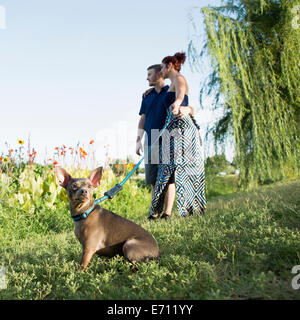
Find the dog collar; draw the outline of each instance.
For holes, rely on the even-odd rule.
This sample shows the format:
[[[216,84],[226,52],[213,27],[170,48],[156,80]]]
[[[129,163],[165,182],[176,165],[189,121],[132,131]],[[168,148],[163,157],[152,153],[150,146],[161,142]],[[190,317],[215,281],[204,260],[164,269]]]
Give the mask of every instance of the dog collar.
[[[74,220],[72,221],[79,221],[84,219],[87,218],[88,215],[92,212],[95,207],[95,202],[92,207],[87,211],[79,215],[74,216],[70,217]]]

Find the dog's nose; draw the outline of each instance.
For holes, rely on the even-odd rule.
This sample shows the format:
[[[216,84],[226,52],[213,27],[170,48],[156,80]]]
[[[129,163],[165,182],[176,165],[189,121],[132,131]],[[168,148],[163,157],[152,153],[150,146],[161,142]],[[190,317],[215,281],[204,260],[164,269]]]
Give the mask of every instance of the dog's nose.
[[[86,195],[88,193],[87,189],[81,189],[81,193],[82,195]]]

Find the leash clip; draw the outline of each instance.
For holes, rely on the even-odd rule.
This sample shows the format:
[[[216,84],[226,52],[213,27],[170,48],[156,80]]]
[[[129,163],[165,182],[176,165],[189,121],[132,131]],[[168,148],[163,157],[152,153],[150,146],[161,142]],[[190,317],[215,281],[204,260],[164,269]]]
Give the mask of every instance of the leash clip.
[[[109,199],[112,199],[115,195],[116,194],[121,190],[124,188],[119,184],[116,184],[113,188],[108,191],[107,190],[104,194],[106,197],[107,195]]]

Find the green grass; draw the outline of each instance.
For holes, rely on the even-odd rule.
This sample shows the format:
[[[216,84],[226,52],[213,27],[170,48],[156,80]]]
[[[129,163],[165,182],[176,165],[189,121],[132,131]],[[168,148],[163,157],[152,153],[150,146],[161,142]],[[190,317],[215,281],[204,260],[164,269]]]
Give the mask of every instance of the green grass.
[[[238,192],[238,179],[237,175],[232,174],[224,176],[219,176],[215,174],[210,174],[206,175],[206,196],[208,199],[222,195]]]
[[[133,181],[113,200],[104,202],[103,206],[140,224],[157,238],[162,256],[159,263],[153,262],[140,264],[138,272],[132,272],[129,263],[119,256],[112,259],[93,257],[87,272],[78,272],[81,247],[74,235],[74,225],[67,211],[67,204],[61,203],[55,211],[41,207],[32,214],[28,214],[6,207],[5,202],[0,202],[0,235],[1,247],[0,264],[6,268],[7,280],[7,289],[0,291],[0,299],[300,299],[300,290],[291,289],[292,267],[300,264],[300,179],[265,186],[252,191],[221,195],[217,192],[218,197],[209,198],[206,216],[181,218],[174,213],[170,221],[148,221],[146,217],[150,200],[150,193],[140,180]]]

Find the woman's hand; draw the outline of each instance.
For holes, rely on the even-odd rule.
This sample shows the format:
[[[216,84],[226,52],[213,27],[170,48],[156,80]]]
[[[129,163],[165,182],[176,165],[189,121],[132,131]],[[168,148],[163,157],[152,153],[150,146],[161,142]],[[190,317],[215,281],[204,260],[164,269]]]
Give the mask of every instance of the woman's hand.
[[[181,119],[186,116],[190,114],[191,112],[190,108],[188,107],[190,106],[181,106],[183,107],[179,107],[179,111],[176,117],[176,119]]]
[[[143,98],[144,98],[154,89],[152,88],[151,88],[147,90],[143,93]]]
[[[175,102],[170,106],[171,112],[172,110],[173,115],[178,115],[179,113],[180,106],[176,103]]]

